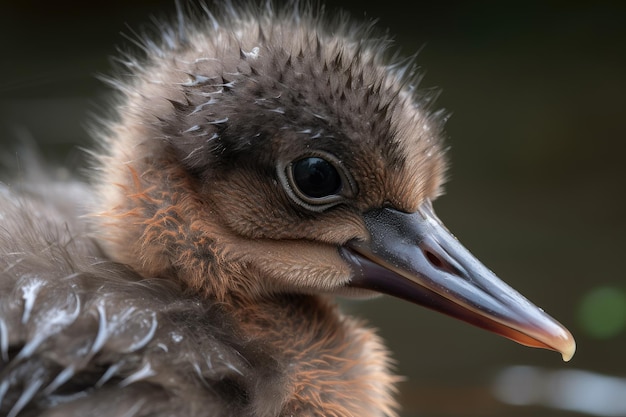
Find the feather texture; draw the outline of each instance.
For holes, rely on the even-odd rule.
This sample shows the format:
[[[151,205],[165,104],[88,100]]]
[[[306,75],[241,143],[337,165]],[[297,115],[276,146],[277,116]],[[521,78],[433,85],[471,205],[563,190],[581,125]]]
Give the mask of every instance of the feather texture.
[[[343,315],[332,300],[332,294],[360,291],[346,288],[353,274],[337,248],[354,239],[369,239],[361,214],[370,208],[391,206],[408,213],[439,193],[446,165],[439,137],[443,116],[430,110],[432,94],[421,95],[416,89],[419,78],[412,60],[389,59],[390,38],[377,35],[371,24],[353,24],[342,15],[333,19],[303,2],[275,10],[268,1],[266,8],[225,5],[213,12],[179,11],[173,24],[158,23],[153,29],[130,37],[141,53],[122,52],[118,60],[122,74],[105,79],[118,93],[113,113],[95,128],[94,183],[34,181],[14,189],[0,185],[0,415],[15,416],[290,416],[373,417],[396,416],[395,383],[389,355],[376,333],[358,320]],[[333,154],[354,194],[330,210],[311,210],[294,199],[284,174],[286,166],[298,157]]]
[[[236,416],[315,415],[345,415],[347,409],[360,410],[367,416],[376,403],[392,403],[386,388],[396,380],[387,374],[388,361],[378,337],[352,319],[341,316],[331,304],[306,296],[293,296],[279,303],[253,305],[234,314],[232,308],[212,300],[191,295],[170,280],[143,278],[125,266],[107,259],[87,232],[85,218],[77,211],[68,216],[64,208],[81,206],[79,200],[70,205],[67,198],[86,200],[92,191],[88,185],[77,183],[66,184],[64,201],[55,201],[50,191],[63,184],[40,184],[40,194],[35,190],[18,193],[0,184],[2,226],[0,230],[0,414],[8,416],[96,416],[100,417],[163,416]],[[320,384],[330,391],[325,398],[314,399]],[[383,396],[364,399],[359,394],[364,390]],[[338,389],[336,398],[329,394],[334,387],[347,387],[352,389]],[[281,322],[281,330],[266,331]]]

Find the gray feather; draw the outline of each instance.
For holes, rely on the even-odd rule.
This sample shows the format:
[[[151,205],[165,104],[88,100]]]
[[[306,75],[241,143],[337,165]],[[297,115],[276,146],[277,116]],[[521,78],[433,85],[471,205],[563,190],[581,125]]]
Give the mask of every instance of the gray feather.
[[[234,339],[237,328],[215,304],[190,297],[171,282],[158,279],[142,279],[128,268],[105,259],[88,233],[86,220],[75,212],[63,212],[68,205],[67,194],[63,204],[44,195],[55,186],[42,184],[40,194],[33,190],[19,193],[0,183],[0,375],[0,414],[10,417],[39,415],[48,416],[154,416],[249,415],[246,407],[255,395],[254,387],[263,385],[252,368],[269,364],[255,364],[254,349]],[[90,190],[85,184],[71,183],[69,196],[83,201],[89,198]],[[265,383],[272,370],[263,373]]]

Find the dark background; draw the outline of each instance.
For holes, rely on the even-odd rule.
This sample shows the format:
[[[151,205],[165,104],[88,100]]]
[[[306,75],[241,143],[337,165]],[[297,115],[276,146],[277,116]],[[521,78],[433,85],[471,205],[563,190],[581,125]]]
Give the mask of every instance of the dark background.
[[[571,416],[580,414],[539,405],[513,406],[497,400],[493,389],[498,373],[512,365],[529,365],[545,371],[533,381],[519,384],[521,391],[546,383],[545,396],[563,392],[575,399],[592,388],[553,383],[551,370],[586,370],[613,376],[626,377],[626,282],[625,277],[626,185],[626,2],[460,2],[426,3],[388,0],[376,2],[327,2],[330,11],[342,6],[358,19],[378,18],[380,27],[389,29],[407,55],[423,47],[417,61],[426,74],[422,85],[443,87],[438,104],[454,113],[447,126],[452,164],[447,192],[434,206],[447,225],[479,258],[505,280],[569,327],[576,337],[579,348],[572,362],[565,365],[557,354],[525,348],[504,339],[406,303],[387,298],[346,304],[346,309],[367,318],[384,335],[397,360],[397,370],[408,378],[400,387],[405,416]],[[48,158],[74,171],[85,159],[75,145],[90,146],[85,127],[90,112],[98,113],[110,91],[94,76],[111,71],[110,56],[128,41],[121,35],[148,22],[151,15],[162,16],[174,11],[174,1],[3,1],[0,17],[0,142],[3,158],[13,159],[19,142],[35,140]],[[595,406],[624,402],[624,396],[611,396]],[[574,402],[565,400],[565,408],[576,408]]]

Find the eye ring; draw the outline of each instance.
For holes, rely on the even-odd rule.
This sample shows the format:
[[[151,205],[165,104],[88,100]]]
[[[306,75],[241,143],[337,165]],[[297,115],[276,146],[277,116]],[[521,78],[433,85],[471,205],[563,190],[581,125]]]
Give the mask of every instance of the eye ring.
[[[356,188],[355,183],[351,176],[347,173],[339,159],[329,153],[317,151],[299,156],[290,162],[277,165],[277,172],[281,183],[289,196],[294,202],[310,211],[321,212],[356,195]],[[310,186],[309,195],[301,189],[303,185]],[[324,183],[325,181],[337,182],[336,186]],[[314,170],[313,174],[306,170]],[[308,180],[309,184],[305,185]],[[315,184],[320,181],[324,182]]]

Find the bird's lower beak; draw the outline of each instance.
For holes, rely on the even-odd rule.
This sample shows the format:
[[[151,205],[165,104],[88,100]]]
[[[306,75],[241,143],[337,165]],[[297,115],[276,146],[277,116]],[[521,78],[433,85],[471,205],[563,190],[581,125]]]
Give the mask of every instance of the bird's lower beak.
[[[343,257],[353,266],[354,274],[350,286],[380,292],[410,301],[449,315],[506,337],[524,345],[554,350],[561,353],[565,361],[570,360],[575,351],[575,342],[570,332],[563,326],[502,281],[479,261],[450,233],[436,216],[429,201],[425,202],[417,212],[408,214],[388,208],[373,210],[366,213],[364,219],[371,236],[370,242],[352,241],[341,249]]]

